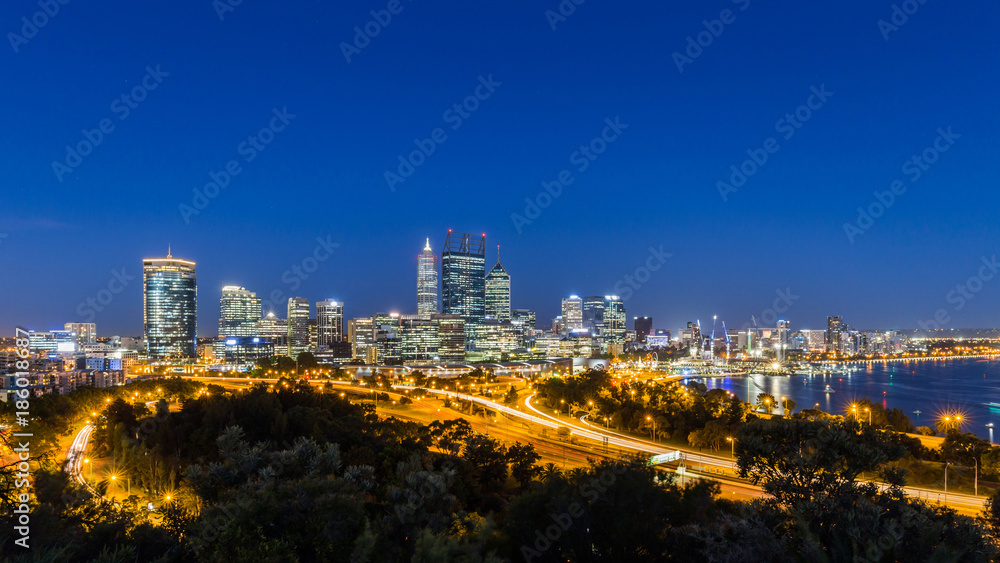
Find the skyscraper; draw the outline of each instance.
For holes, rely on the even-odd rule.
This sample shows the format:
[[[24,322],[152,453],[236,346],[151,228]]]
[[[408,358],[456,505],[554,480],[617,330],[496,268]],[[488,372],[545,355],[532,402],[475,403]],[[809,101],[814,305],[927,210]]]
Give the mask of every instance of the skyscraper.
[[[88,344],[92,344],[96,343],[96,323],[64,323],[64,329],[72,332],[76,335],[77,343],[81,346]]]
[[[320,348],[329,347],[335,342],[343,342],[343,303],[332,300],[324,300],[316,303],[317,317],[317,346]]]
[[[609,296],[605,296],[603,324],[602,332],[601,336],[605,342],[620,344],[624,343],[627,330],[626,312],[623,300],[618,296],[613,295]]]
[[[417,288],[417,314],[423,316],[438,314],[438,282],[437,257],[433,252],[428,239],[422,253],[418,257]]]
[[[583,321],[583,301],[579,296],[573,295],[567,299],[563,299],[562,304],[562,323],[561,327],[562,331],[567,332],[584,328]]]
[[[288,326],[287,339],[288,343],[287,346],[289,358],[297,358],[298,354],[309,350],[309,333],[310,305],[308,299],[297,297],[288,299],[287,327]]]
[[[261,300],[254,292],[249,291],[241,286],[223,286],[220,302],[219,336],[221,341],[227,337],[249,337],[260,336],[259,331],[262,311]]]
[[[449,229],[442,256],[442,313],[460,315],[466,324],[481,324],[485,318],[485,233],[481,237],[460,233],[454,233]]]
[[[485,285],[485,310],[486,316],[502,322],[511,320],[510,296],[511,282],[510,276],[500,260],[498,247],[498,261],[486,276]]]
[[[634,317],[634,329],[636,333],[636,340],[639,342],[645,342],[647,336],[653,333],[653,322],[651,317]]]
[[[606,298],[602,296],[588,296],[583,299],[582,307],[583,323],[582,327],[589,330],[592,336],[598,337],[602,336],[605,326],[604,320],[606,307]]]
[[[840,353],[842,350],[842,335],[847,329],[841,316],[830,316],[828,319],[828,327],[826,335],[826,352],[831,353]]]
[[[143,298],[144,330],[148,355],[152,359],[179,358],[196,358],[197,286],[195,262],[173,258],[168,248],[167,258],[151,258],[143,260],[144,290]]]

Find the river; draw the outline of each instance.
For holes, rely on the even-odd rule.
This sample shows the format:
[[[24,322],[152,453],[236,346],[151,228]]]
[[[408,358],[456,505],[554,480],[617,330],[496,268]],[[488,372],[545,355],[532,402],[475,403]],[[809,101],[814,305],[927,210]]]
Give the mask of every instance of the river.
[[[958,413],[963,417],[962,430],[973,432],[985,438],[991,437],[985,424],[994,423],[1000,426],[1000,408],[987,407],[985,403],[1000,403],[1000,359],[967,359],[963,360],[948,360],[861,364],[857,372],[850,374],[779,377],[756,375],[749,378],[725,379],[721,378],[693,379],[707,384],[709,388],[720,388],[735,393],[745,400],[748,395],[754,400],[759,393],[766,392],[778,399],[788,397],[797,403],[797,410],[816,408],[835,414],[848,414],[853,401],[863,398],[882,403],[887,409],[900,408],[918,425],[932,426],[941,417]],[[828,385],[836,392],[831,394],[825,392]]]

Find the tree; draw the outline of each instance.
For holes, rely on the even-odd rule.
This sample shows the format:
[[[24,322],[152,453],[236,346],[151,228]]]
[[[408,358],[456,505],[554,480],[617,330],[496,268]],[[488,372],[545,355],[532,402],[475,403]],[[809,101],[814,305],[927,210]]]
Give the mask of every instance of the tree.
[[[504,396],[503,399],[505,404],[512,404],[516,402],[518,398],[518,394],[513,385],[512,385]]]
[[[943,458],[947,461],[955,462],[969,467],[973,466],[982,455],[992,449],[991,444],[986,440],[980,438],[976,435],[971,433],[961,433],[956,430],[949,430],[941,447],[941,451]]]
[[[766,393],[761,393],[757,396],[757,400],[756,404],[757,410],[764,410],[769,415],[771,415],[777,403],[773,395]]]
[[[319,365],[313,353],[306,351],[298,354],[297,359],[298,368],[300,374],[303,370],[312,369],[318,367]]]
[[[987,475],[991,475],[1000,476],[1000,448],[991,447],[987,452],[982,455],[980,465],[982,472]],[[997,506],[998,514],[1000,514],[1000,506]]]
[[[786,505],[812,501],[817,495],[830,494],[853,486],[860,473],[878,471],[885,463],[902,458],[906,452],[904,447],[888,443],[879,431],[868,425],[860,425],[854,421],[814,421],[787,419],[754,420],[742,428],[737,438],[741,446],[737,453],[740,474]]]
[[[542,459],[531,444],[523,445],[519,442],[514,445],[509,447],[507,451],[507,462],[510,467],[511,476],[518,481],[522,488],[526,488],[532,481],[536,477],[541,473],[542,468],[535,464]]]

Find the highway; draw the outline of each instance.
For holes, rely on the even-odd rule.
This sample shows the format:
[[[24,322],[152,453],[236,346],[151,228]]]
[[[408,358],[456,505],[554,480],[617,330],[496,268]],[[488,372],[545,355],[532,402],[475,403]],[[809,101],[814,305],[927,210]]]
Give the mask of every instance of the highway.
[[[678,451],[682,453],[687,466],[683,473],[687,475],[702,476],[721,481],[724,491],[747,495],[761,496],[760,489],[725,473],[734,469],[733,459],[706,455],[687,448],[669,447],[650,441],[622,434],[595,426],[583,421],[579,424],[572,418],[554,416],[540,410],[531,403],[532,395],[522,400],[527,412],[482,397],[451,391],[424,388],[428,393],[466,400],[502,413],[551,429],[566,427],[572,435],[598,442],[626,450],[655,455]],[[908,496],[930,502],[943,502],[949,506],[967,513],[978,513],[984,509],[986,498],[951,493],[947,494],[934,490],[907,487],[903,490]],[[231,382],[251,382],[274,383],[278,379],[244,379],[186,376],[185,379],[205,381],[214,380]],[[357,389],[349,383],[323,380],[309,381],[314,384],[322,385],[327,383]],[[418,387],[409,385],[393,385],[390,389],[411,390]],[[701,467],[701,472],[692,471],[691,463]]]
[[[101,497],[101,494],[88,483],[84,477],[83,473],[85,456],[90,437],[95,428],[93,424],[88,423],[78,431],[67,452],[67,460],[65,466],[65,470],[78,482],[83,485],[95,496]]]

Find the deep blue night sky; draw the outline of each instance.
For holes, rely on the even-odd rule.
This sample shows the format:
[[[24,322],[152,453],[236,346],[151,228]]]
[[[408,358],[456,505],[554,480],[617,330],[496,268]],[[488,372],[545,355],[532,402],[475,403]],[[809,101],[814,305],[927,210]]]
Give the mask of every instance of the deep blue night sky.
[[[498,243],[513,280],[513,306],[537,310],[543,325],[558,313],[560,299],[570,294],[606,294],[645,263],[652,247],[674,254],[627,300],[628,315],[653,315],[656,327],[675,329],[684,322],[717,314],[733,327],[765,314],[780,288],[798,297],[786,315],[796,328],[825,328],[825,316],[837,313],[858,328],[911,328],[944,308],[953,328],[999,326],[1000,277],[989,281],[960,309],[948,293],[980,272],[981,258],[1000,254],[997,193],[1000,5],[990,2],[929,0],[886,40],[876,23],[893,15],[892,1],[802,2],[720,1],[689,3],[586,0],[553,31],[545,15],[558,1],[409,2],[348,64],[340,46],[389,2],[242,2],[220,20],[211,0],[92,3],[73,0],[14,52],[9,34],[0,56],[6,81],[0,252],[0,334],[11,334],[15,325],[46,329],[86,319],[79,304],[101,292],[121,269],[134,280],[94,317],[100,335],[142,333],[141,259],[167,251],[198,262],[200,335],[216,334],[220,286],[236,282],[260,293],[345,300],[348,318],[392,310],[415,312],[415,260],[427,236],[439,253],[447,229],[487,234],[491,261]],[[409,178],[391,191],[383,175],[438,127],[448,136]],[[899,178],[907,189],[867,232],[849,240],[843,226]],[[716,185],[773,136],[780,147],[738,192],[722,197]],[[188,223],[178,209],[232,159],[241,172]],[[672,55],[728,8],[736,19],[679,73]],[[565,169],[574,181],[520,233],[512,217]],[[629,127],[582,173],[570,156],[617,117]],[[115,128],[60,182],[52,166],[106,118]],[[903,164],[935,143],[939,127],[962,136],[915,182]],[[298,289],[281,279],[284,272],[313,254],[319,237],[340,245]],[[273,107],[295,116],[250,163],[240,144],[271,123]],[[444,112],[468,96],[490,75],[500,84],[456,130]],[[775,127],[823,85],[833,93],[789,139]],[[157,64],[168,75],[127,115],[113,100],[132,91]],[[39,11],[37,2],[17,0],[0,7],[3,34],[21,33],[21,18]]]

